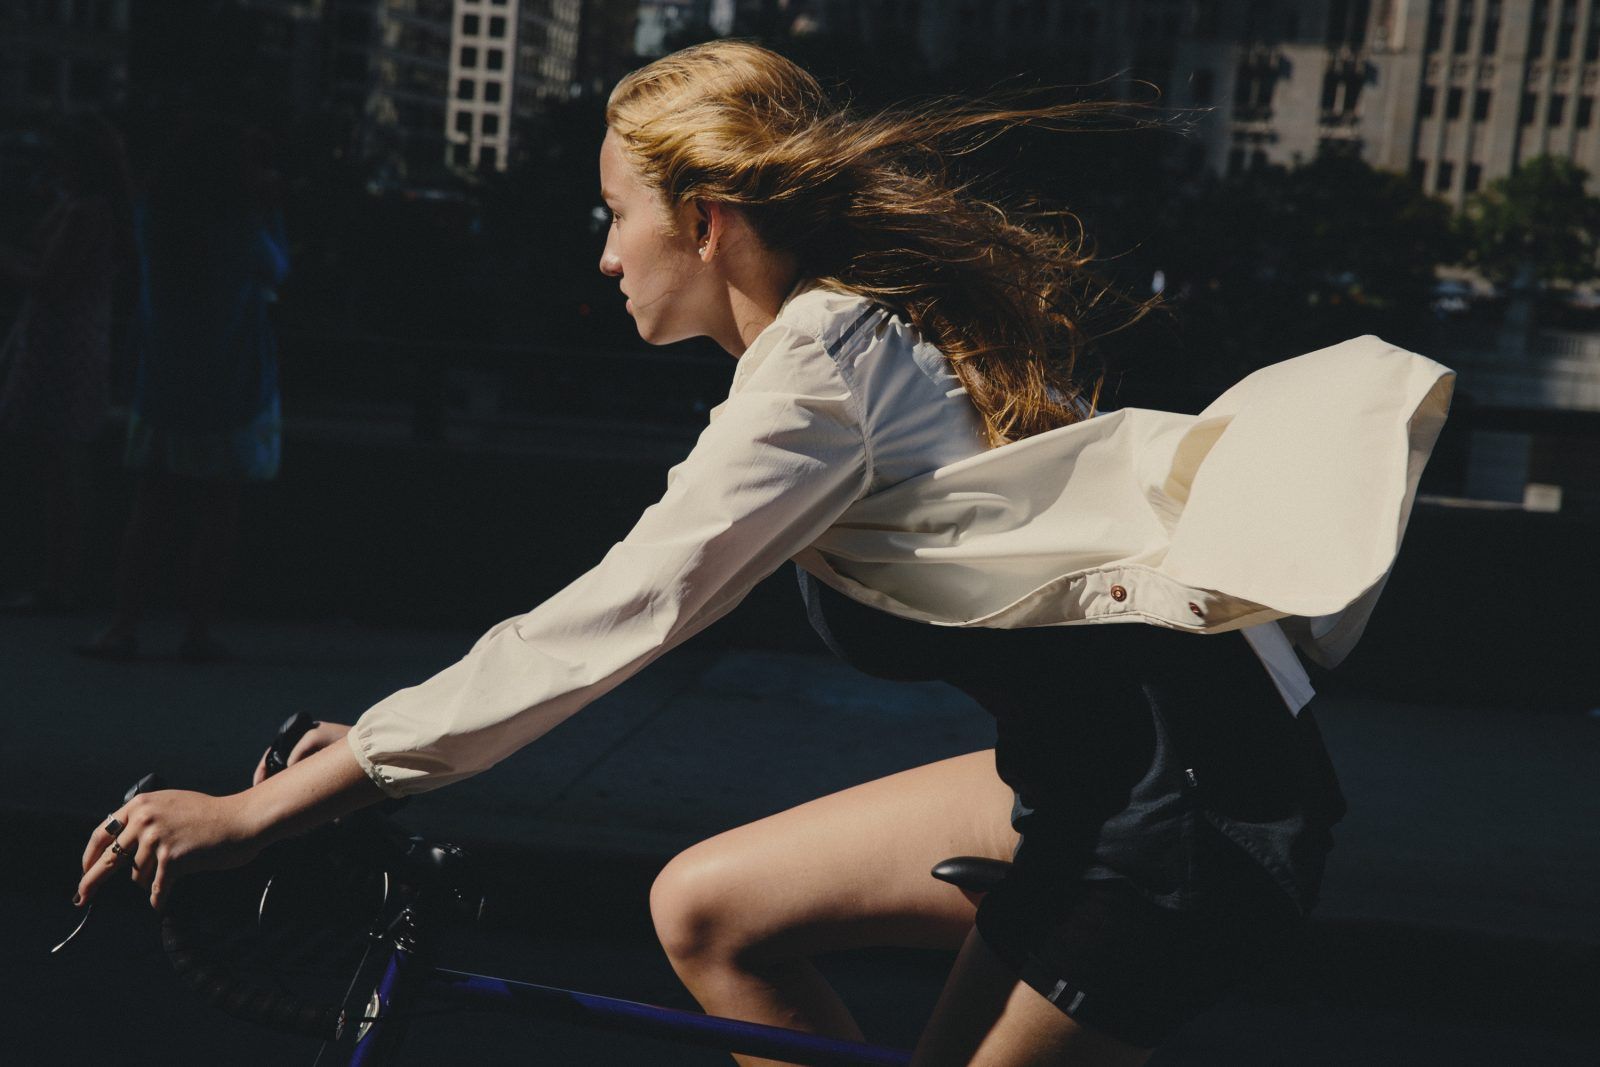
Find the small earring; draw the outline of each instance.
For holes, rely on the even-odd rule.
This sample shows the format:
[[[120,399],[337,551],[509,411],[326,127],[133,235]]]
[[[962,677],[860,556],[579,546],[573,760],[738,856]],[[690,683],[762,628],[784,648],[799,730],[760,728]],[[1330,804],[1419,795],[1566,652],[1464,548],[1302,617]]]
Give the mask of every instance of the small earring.
[[[703,258],[708,254],[709,246],[708,244],[703,244],[698,248],[699,255]]]

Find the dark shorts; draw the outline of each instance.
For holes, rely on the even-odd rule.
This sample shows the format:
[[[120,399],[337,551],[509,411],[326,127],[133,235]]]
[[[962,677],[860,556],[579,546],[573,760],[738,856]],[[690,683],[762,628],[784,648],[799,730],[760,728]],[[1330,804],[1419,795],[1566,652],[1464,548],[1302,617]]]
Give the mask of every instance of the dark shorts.
[[[996,718],[996,770],[1017,796],[1011,823],[1023,839],[1007,879],[980,903],[976,925],[986,944],[1030,985],[1084,1025],[1140,1047],[1154,1047],[1249,976],[1267,951],[1294,936],[1315,903],[1334,825],[1345,805],[1309,704],[1292,716],[1242,633],[1197,636],[1151,626],[1125,624],[1007,630],[937,627],[892,616],[852,601],[801,572],[801,590],[811,622],[831,651],[867,674],[885,678],[946,681],[967,693]]]
[[[986,945],[1031,987],[1082,1025],[1141,1048],[1159,1047],[1180,1028],[1251,977],[1274,951],[1295,937],[1304,919],[1259,867],[1241,855],[1234,892],[1222,897],[1228,904],[1182,911],[1155,905],[1123,879],[1058,880],[1028,864],[1024,848],[1006,881],[983,898],[977,912],[977,928]]]

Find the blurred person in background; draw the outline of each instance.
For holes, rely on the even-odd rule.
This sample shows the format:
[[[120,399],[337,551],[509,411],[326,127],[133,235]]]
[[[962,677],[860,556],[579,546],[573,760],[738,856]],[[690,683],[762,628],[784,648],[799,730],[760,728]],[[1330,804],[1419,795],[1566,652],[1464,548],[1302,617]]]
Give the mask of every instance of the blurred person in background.
[[[138,654],[138,630],[164,548],[176,540],[180,517],[191,525],[184,571],[185,630],[178,655],[196,661],[225,658],[228,652],[211,634],[237,541],[243,485],[275,478],[280,463],[281,423],[276,348],[267,308],[288,270],[287,245],[265,138],[228,119],[186,118],[155,166],[134,215],[142,275],[135,315],[136,373],[124,461],[139,479],[117,566],[115,614],[108,628],[77,651],[97,658],[128,658]]]
[[[0,248],[0,275],[27,290],[20,312],[0,347],[0,434],[7,448],[24,449],[43,486],[44,568],[36,586],[0,597],[0,609],[16,612],[48,611],[73,607],[80,596],[79,579],[89,501],[88,450],[103,428],[109,402],[113,282],[117,273],[133,268],[132,207],[123,142],[115,127],[97,116],[81,116],[65,121],[53,132],[49,163],[56,196],[22,248]],[[12,495],[11,504],[30,508],[31,502]]]

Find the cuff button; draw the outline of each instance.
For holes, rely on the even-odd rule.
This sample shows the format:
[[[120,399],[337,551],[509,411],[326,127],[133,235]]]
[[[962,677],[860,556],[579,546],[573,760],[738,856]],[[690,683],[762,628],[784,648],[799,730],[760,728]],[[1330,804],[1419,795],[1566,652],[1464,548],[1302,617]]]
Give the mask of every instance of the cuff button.
[[[1121,585],[1113,585],[1110,589],[1110,595],[1114,601],[1121,602],[1125,600],[1127,596],[1127,590]]]

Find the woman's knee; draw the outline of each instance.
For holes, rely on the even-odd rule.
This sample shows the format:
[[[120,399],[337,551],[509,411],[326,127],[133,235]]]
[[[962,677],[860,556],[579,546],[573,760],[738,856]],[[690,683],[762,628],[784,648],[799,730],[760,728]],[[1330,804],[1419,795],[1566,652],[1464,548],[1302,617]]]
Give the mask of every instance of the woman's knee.
[[[737,957],[751,942],[749,931],[742,928],[741,918],[749,919],[748,909],[738,905],[733,888],[736,860],[714,839],[695,845],[674,857],[656,877],[650,892],[650,909],[657,935],[669,958],[681,962]]]

